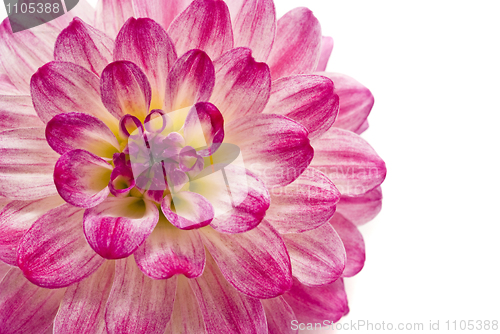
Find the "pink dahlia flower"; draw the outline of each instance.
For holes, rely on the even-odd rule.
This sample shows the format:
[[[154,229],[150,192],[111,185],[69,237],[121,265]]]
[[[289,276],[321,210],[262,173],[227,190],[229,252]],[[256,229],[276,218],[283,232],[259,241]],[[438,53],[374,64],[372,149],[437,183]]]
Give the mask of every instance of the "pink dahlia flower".
[[[374,102],[368,90],[349,76],[324,72],[333,44],[331,37],[322,37],[319,22],[307,8],[294,9],[276,21],[273,0],[167,0],[102,0],[96,13],[83,0],[74,11],[40,27],[13,34],[6,18],[0,27],[0,190],[2,211],[0,218],[0,333],[294,333],[290,322],[337,321],[349,311],[342,278],[356,275],[364,265],[364,242],[356,226],[371,220],[381,208],[381,186],[386,174],[385,164],[359,134],[368,127],[366,119]]]

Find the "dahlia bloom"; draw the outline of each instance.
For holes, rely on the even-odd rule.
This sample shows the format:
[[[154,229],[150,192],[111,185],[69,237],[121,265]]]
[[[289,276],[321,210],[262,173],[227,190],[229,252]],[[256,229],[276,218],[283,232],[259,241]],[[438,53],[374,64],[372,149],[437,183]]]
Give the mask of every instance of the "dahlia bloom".
[[[349,76],[324,72],[333,46],[332,38],[322,37],[319,22],[307,8],[295,8],[276,21],[273,0],[152,0],[101,0],[96,12],[83,1],[71,12],[43,26],[13,34],[7,18],[0,26],[0,207],[0,333],[293,333],[291,322],[336,322],[349,311],[343,280],[360,272],[365,258],[363,238],[356,227],[374,218],[381,208],[380,186],[386,175],[385,163],[359,135],[369,126],[366,119],[374,102],[371,92]]]

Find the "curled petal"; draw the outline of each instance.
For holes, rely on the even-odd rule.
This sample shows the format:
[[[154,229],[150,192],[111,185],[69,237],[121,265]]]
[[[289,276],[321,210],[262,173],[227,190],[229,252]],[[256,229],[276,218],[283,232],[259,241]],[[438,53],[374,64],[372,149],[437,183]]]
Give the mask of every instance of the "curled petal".
[[[202,274],[205,263],[205,250],[198,231],[185,231],[177,228],[170,224],[167,220],[161,218],[155,229],[134,254],[137,264],[142,271],[148,276],[155,279],[167,279],[178,274],[182,274],[189,278],[197,277]]]
[[[131,169],[124,166],[115,167],[112,172],[110,177],[110,181],[108,185],[110,192],[116,197],[127,197],[132,189],[136,185],[134,177]]]
[[[343,277],[351,277],[360,272],[364,265],[365,259],[365,247],[363,238],[356,226],[339,214],[335,214],[330,223],[338,234],[342,240],[343,245],[344,245],[347,258],[345,268],[343,273]]]
[[[201,156],[209,156],[215,152],[223,141],[224,137],[224,120],[221,113],[212,103],[201,102],[192,107],[186,118],[184,126],[184,137],[186,141],[186,144],[195,148]]]
[[[0,95],[0,131],[17,128],[28,127],[43,127],[44,125],[37,115],[32,103],[31,95]]]
[[[106,259],[118,259],[127,257],[137,249],[152,232],[158,221],[159,217],[159,213],[155,204],[149,201],[134,197],[120,198],[114,198],[110,197],[97,206],[86,210],[83,219],[83,231],[88,242],[94,251]]]
[[[82,225],[83,209],[74,207],[69,204],[64,204],[48,212],[36,221],[30,229],[22,238],[18,247],[18,265],[28,279],[35,284],[43,287],[54,288],[65,287],[80,281],[94,272],[100,267],[104,260],[89,247],[82,232]]]
[[[296,319],[295,315],[292,309],[287,303],[282,296],[277,297],[269,299],[262,299],[261,302],[265,309],[269,332],[271,334],[297,334],[299,329],[292,329],[292,321]]]
[[[190,50],[181,56],[174,65],[167,78],[164,109],[167,112],[192,106],[197,102],[206,101],[210,98],[214,86],[215,78],[215,72],[214,67],[210,59],[206,53],[200,50]],[[183,118],[181,124],[183,124]]]
[[[290,118],[305,126],[309,132],[309,138],[311,139],[319,137],[329,129],[335,122],[339,108],[339,99],[338,95],[334,93],[334,83],[327,78],[315,75],[298,75],[289,77],[282,78],[273,82],[270,98],[263,112],[282,115]]]
[[[333,49],[334,43],[333,38],[328,36],[323,36],[322,39],[320,55],[319,61],[317,66],[316,71],[325,71],[326,68],[331,54]]]
[[[321,41],[321,28],[319,22],[310,10],[302,7],[291,10],[278,20],[277,27],[276,38],[271,52],[267,61],[271,70],[273,80],[294,74],[309,73],[316,69],[320,55]]]
[[[210,224],[214,216],[214,211],[210,202],[201,195],[187,191],[183,191],[173,195],[171,200],[169,197],[165,197],[161,206],[163,212],[168,220],[175,226],[181,229],[186,229],[186,230],[203,227]]]
[[[112,53],[114,44],[112,39],[102,32],[85,23],[78,18],[74,18],[68,27],[64,29],[58,37],[55,44],[54,51],[54,58],[58,61],[72,62],[83,67],[99,76],[106,65],[112,61]]]
[[[226,119],[232,119],[246,115],[260,114],[268,101],[271,89],[271,78],[269,68],[265,63],[258,63],[252,57],[252,50],[245,48],[237,48],[229,51],[219,58],[214,63],[216,80],[214,90],[211,98],[211,102],[218,106]]]
[[[108,185],[112,168],[106,161],[87,151],[77,149],[66,153],[60,157],[55,166],[54,173],[54,182],[60,196],[67,202],[78,207],[87,208],[95,206],[104,201],[109,193]]]
[[[106,66],[103,71],[101,77],[100,87],[102,102],[112,115],[118,118],[128,114],[135,116],[143,121],[149,112],[151,97],[151,86],[146,76],[136,64],[128,61],[116,61]]]
[[[252,297],[263,299],[276,297],[289,289],[292,283],[290,259],[283,240],[270,224],[263,220],[257,227],[244,233],[234,234],[219,233],[212,229],[205,229],[201,230],[204,244],[212,255],[225,278],[237,289],[241,292]]]
[[[204,160],[202,156],[198,154],[194,148],[189,146],[184,146],[179,153],[179,168],[184,172],[191,173],[195,175],[199,173],[203,168],[204,164]]]
[[[211,59],[215,59],[223,53],[233,47],[233,36],[229,11],[224,1],[214,0],[195,0],[174,20],[168,29],[168,34],[172,39],[179,54],[183,54],[189,50],[194,49],[200,49],[204,51],[209,55]]]
[[[337,212],[355,225],[359,226],[364,224],[375,218],[382,208],[382,194],[381,187],[378,187],[360,196],[354,197],[342,196],[337,206]]]
[[[116,265],[114,282],[106,306],[105,318],[107,333],[112,334],[163,334],[172,313],[176,287],[176,279],[162,280],[154,280],[144,275],[139,269],[134,261],[134,257],[130,257],[116,261]]]

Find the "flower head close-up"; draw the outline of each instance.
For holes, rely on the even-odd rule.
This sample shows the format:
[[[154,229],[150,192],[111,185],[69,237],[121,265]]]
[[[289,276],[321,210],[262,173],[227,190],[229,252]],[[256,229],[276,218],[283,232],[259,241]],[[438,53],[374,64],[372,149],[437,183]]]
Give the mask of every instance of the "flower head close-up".
[[[320,24],[309,8],[296,8],[277,19],[273,0],[100,0],[96,9],[82,0],[74,9],[48,23],[14,33],[7,17],[0,28],[0,333],[156,334],[171,333],[298,333],[296,323],[336,322],[349,312],[344,279],[358,274],[365,262],[364,240],[357,227],[373,219],[381,209],[381,185],[386,175],[385,163],[360,135],[368,128],[367,118],[375,101],[370,91],[350,76],[325,71],[333,46],[333,38],[323,36]]]

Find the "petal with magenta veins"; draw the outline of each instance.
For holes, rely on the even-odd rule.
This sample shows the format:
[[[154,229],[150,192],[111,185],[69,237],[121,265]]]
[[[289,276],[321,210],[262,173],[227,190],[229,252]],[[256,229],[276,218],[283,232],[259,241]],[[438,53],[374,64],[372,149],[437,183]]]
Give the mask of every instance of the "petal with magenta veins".
[[[145,17],[150,18],[161,24],[166,30],[178,14],[180,14],[189,4],[193,0],[168,0],[167,5],[164,0],[133,0],[134,10],[136,14],[136,17]]]
[[[151,109],[163,108],[166,79],[170,69],[178,58],[172,41],[163,28],[156,22],[148,18],[142,18],[136,19],[132,17],[123,25],[116,39],[116,44],[113,57],[115,61],[120,60],[127,60],[132,62],[139,66],[146,75],[151,85],[152,92]]]
[[[39,119],[33,106],[31,96],[27,95],[0,95],[0,131],[17,128],[30,127],[43,127],[44,123]]]
[[[209,55],[211,59],[216,59],[226,51],[233,48],[233,35],[230,14],[227,6],[224,1],[216,0],[194,0],[172,23],[168,29],[168,33],[175,45],[178,54],[183,54],[189,50],[194,49],[199,49],[204,51]]]
[[[311,139],[319,137],[329,129],[335,122],[339,109],[339,96],[334,93],[334,83],[329,79],[325,77],[316,75],[297,75],[279,79],[273,82],[270,98],[263,113],[269,113],[282,115],[292,119],[305,126],[309,132],[309,138]]]
[[[113,40],[104,33],[85,23],[77,17],[61,33],[57,38],[54,49],[54,59],[58,61],[72,62],[83,67],[99,76],[108,63],[112,62],[112,54],[114,46]]]
[[[131,170],[128,166],[118,166],[117,167],[115,163],[115,167],[112,172],[110,177],[110,181],[108,185],[110,191],[113,196],[117,197],[127,197],[131,189],[136,185],[135,180],[133,174]]]
[[[323,36],[322,39],[320,55],[319,61],[317,66],[316,71],[320,72],[321,71],[325,71],[330,57],[333,49],[334,43],[333,38],[328,36]]]
[[[67,202],[78,207],[89,208],[97,205],[105,200],[109,193],[108,185],[112,169],[111,165],[101,158],[87,151],[77,149],[66,153],[60,157],[55,166],[54,171],[54,182],[60,196]]]
[[[289,256],[284,242],[278,233],[274,230],[270,224],[263,220],[258,226],[251,230],[243,233],[233,234],[220,233],[210,228],[201,229],[202,240],[217,264],[227,281],[242,293],[255,298],[264,299],[276,297],[289,290],[292,284],[292,274]]]
[[[55,288],[65,287],[80,281],[94,272],[101,266],[104,260],[90,248],[82,232],[82,221],[84,210],[68,204],[64,204],[48,212],[37,220],[29,230],[23,236],[17,249],[18,255],[17,261],[19,267],[30,281],[42,287]]]
[[[118,198],[110,197],[97,206],[86,210],[83,219],[83,231],[88,242],[94,251],[106,259],[118,259],[127,257],[137,249],[151,233],[157,224],[159,217],[159,213],[155,204],[149,201],[134,197]]]
[[[271,70],[273,80],[283,77],[295,74],[310,73],[316,69],[320,55],[322,37],[320,23],[309,9],[303,7],[293,9],[280,18],[277,23],[277,29],[275,41],[273,45],[272,50],[267,61]]]
[[[215,80],[215,71],[211,60],[207,54],[200,50],[190,50],[181,56],[176,62],[167,77],[164,110],[168,113],[172,111],[189,107],[198,102],[204,101],[208,101],[212,93]],[[179,119],[173,118],[175,132],[183,125],[186,116],[185,114],[183,119]]]
[[[365,259],[365,246],[363,238],[361,234],[355,225],[338,213],[330,220],[330,224],[331,224],[340,237],[345,248],[347,259],[345,268],[342,277],[351,277],[360,272],[364,265]]]
[[[173,198],[165,197],[161,205],[162,210],[168,220],[177,228],[187,230],[199,228],[210,224],[214,216],[214,210],[211,203],[201,195],[188,191],[183,191],[171,195]]]
[[[266,313],[266,318],[268,326],[268,332],[271,334],[298,334],[298,329],[293,330],[291,325],[292,321],[296,320],[295,314],[292,309],[283,298],[282,295],[278,297],[269,299],[262,299],[261,302],[263,306]]]
[[[190,146],[184,146],[179,153],[179,166],[182,171],[188,173],[195,175],[199,173],[203,169],[204,165],[204,160],[202,156],[198,154],[194,148]]]
[[[255,61],[252,56],[252,50],[245,48],[236,48],[227,52],[214,62],[215,71],[215,87],[210,101],[216,105],[220,109],[223,114],[225,119],[229,120],[246,115],[258,114],[261,113],[269,99],[271,88],[271,77],[269,67],[264,63],[260,63]]]
[[[223,141],[224,137],[224,120],[221,113],[213,104],[205,102],[199,102],[191,108],[186,118],[183,129],[186,144],[195,148],[201,156],[209,156],[215,152]]]
[[[114,153],[119,152],[119,145],[115,136],[107,126],[102,121],[95,117],[84,113],[75,113],[71,112],[57,115],[47,123],[45,134],[48,143],[54,150],[60,154],[64,154],[72,150],[79,149],[85,150],[103,158],[111,159]]]
[[[382,191],[380,186],[360,196],[354,197],[342,196],[337,206],[337,212],[355,225],[358,226],[362,225],[370,221],[377,216],[377,214],[381,211],[382,205]]]
[[[96,7],[95,24],[96,28],[104,32],[113,38],[115,38],[123,25],[130,17],[135,16],[134,6],[132,0],[99,0]]]
[[[205,250],[198,231],[194,230],[182,230],[177,228],[167,221],[161,214],[160,219],[154,230],[134,254],[135,259],[140,269],[148,276],[155,279],[167,279],[178,274],[182,274],[189,278],[199,277],[202,273],[205,265]]]

